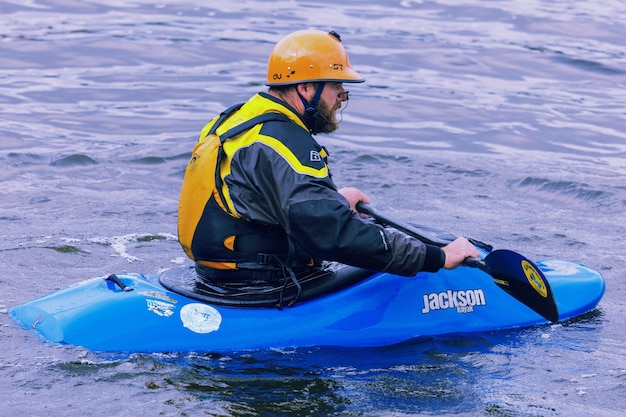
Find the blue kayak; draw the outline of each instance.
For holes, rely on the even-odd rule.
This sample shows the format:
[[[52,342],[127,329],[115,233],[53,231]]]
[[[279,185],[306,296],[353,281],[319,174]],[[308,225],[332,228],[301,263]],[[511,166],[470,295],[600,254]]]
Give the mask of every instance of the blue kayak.
[[[506,329],[546,324],[550,322],[498,287],[490,275],[479,269],[464,266],[435,273],[423,272],[412,278],[373,272],[336,264],[312,281],[313,293],[303,282],[302,296],[297,296],[285,286],[261,291],[268,297],[248,297],[245,292],[216,289],[200,283],[192,267],[176,268],[160,274],[115,274],[87,280],[10,309],[10,315],[25,328],[36,330],[49,342],[81,346],[94,351],[123,352],[223,352],[256,349],[319,346],[369,347],[390,345],[421,337]],[[605,292],[605,280],[598,272],[579,264],[557,260],[535,262],[549,283],[557,305],[559,322],[594,310]]]

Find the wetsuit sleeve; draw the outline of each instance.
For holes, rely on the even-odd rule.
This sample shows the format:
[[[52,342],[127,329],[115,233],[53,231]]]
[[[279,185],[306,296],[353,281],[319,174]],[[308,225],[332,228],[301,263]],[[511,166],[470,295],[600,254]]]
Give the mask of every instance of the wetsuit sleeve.
[[[354,214],[341,200],[321,200],[297,203],[289,208],[289,221],[294,241],[321,257],[355,266],[407,276],[412,276],[421,271],[438,271],[444,264],[445,258],[441,249],[437,247],[423,244],[422,242],[397,231],[385,229],[380,226],[363,220]]]
[[[392,260],[385,270],[395,274],[407,276],[414,276],[418,271],[436,272],[444,266],[445,262],[445,254],[442,249],[436,246],[425,244],[416,239],[394,230],[387,230],[393,255]]]

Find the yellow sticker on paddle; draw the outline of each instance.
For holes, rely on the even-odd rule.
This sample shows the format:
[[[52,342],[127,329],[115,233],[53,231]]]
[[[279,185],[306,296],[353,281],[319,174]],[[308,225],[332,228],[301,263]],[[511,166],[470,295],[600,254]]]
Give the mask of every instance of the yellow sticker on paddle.
[[[547,286],[542,278],[540,274],[531,263],[525,260],[522,260],[521,265],[525,275],[526,275],[527,279],[531,285],[542,297],[547,298],[548,294]]]

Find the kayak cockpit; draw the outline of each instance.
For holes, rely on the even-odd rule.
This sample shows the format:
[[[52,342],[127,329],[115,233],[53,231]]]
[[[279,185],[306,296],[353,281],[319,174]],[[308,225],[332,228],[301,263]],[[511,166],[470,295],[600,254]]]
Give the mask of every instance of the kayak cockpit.
[[[168,290],[187,297],[209,304],[243,308],[250,307],[254,308],[273,307],[281,308],[299,302],[307,301],[340,291],[373,276],[377,272],[335,263],[329,263],[322,268],[318,268],[297,276],[297,283],[290,279],[275,284],[238,282],[214,284],[199,277],[194,267],[186,267],[170,269],[160,274],[159,283]]]

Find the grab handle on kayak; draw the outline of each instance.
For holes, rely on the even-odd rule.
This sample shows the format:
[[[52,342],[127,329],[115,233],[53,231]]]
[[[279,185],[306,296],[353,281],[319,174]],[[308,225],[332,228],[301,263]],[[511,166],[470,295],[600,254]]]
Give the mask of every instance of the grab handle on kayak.
[[[111,274],[105,279],[114,283],[118,286],[124,291],[126,292],[133,291],[133,288],[123,283],[119,277],[115,274]]]

